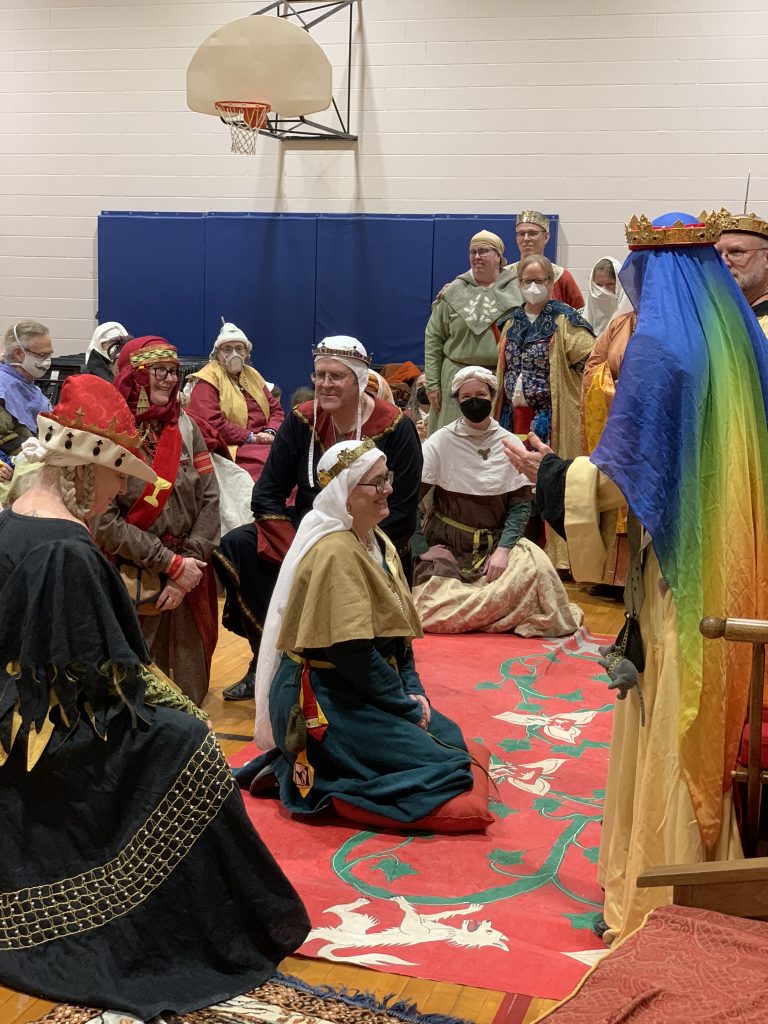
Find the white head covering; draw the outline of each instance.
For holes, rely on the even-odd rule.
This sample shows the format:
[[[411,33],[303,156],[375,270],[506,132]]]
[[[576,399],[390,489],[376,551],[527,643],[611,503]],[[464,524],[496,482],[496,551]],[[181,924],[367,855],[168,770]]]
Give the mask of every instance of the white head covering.
[[[633,310],[619,279],[620,261],[612,257],[602,257],[593,267],[589,276],[589,289],[583,313],[584,318],[592,325],[596,336],[600,335],[606,328],[611,320],[618,315]],[[613,266],[616,277],[616,289],[615,293],[596,284],[593,279],[594,272],[598,263],[607,258]]]
[[[111,344],[121,338],[127,337],[129,333],[123,325],[117,322],[107,322],[98,326],[94,332],[86,352],[86,358],[94,350],[106,358],[108,358],[108,350]]]
[[[264,624],[256,672],[255,687],[256,714],[255,735],[257,744],[265,751],[274,746],[269,709],[269,692],[279,656],[277,645],[284,612],[289,598],[297,568],[305,554],[320,540],[327,535],[352,528],[352,518],[346,510],[349,493],[370,468],[385,456],[370,439],[342,441],[329,448],[319,461],[318,468],[322,481],[327,473],[332,477],[315,499],[312,510],[304,516],[281,567]]]
[[[465,367],[458,371],[454,377],[451,386],[451,395],[456,396],[461,386],[469,380],[477,380],[488,385],[495,395],[497,384],[496,376],[489,370],[483,367],[474,365]]]
[[[224,322],[222,317],[222,326],[215,342],[209,358],[214,359],[218,349],[224,342],[240,342],[245,344],[249,355],[252,350],[252,344],[243,331],[234,324],[230,322]]]
[[[506,456],[502,442],[506,440],[519,447],[524,447],[517,435],[509,433],[493,418],[483,430],[470,425],[462,417],[439,429],[427,438],[422,447],[423,460],[422,483],[437,486],[454,493],[482,496],[505,494],[530,486],[530,482],[512,466]]]
[[[340,362],[352,370],[358,380],[359,396],[356,429],[356,440],[361,437],[362,397],[368,384],[371,359],[361,342],[351,336],[328,336],[312,349],[315,366],[319,358],[330,358]],[[314,487],[313,464],[315,429],[311,433],[308,461],[308,479],[310,487]],[[317,389],[315,388],[313,415],[313,428],[317,418]]]

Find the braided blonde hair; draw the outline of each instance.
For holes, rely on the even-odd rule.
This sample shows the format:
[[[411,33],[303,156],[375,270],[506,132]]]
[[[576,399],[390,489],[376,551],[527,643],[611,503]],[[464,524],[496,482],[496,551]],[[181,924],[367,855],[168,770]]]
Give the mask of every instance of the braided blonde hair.
[[[82,520],[86,518],[93,504],[95,493],[95,467],[89,464],[83,467],[83,474],[80,488],[77,484],[77,467],[71,466],[61,467],[61,489],[62,501],[69,512],[77,518]]]

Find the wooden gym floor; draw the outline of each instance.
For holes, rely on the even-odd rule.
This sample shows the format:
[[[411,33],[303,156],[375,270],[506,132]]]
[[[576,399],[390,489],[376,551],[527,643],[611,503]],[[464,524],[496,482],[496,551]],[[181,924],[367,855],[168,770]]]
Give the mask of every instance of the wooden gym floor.
[[[440,1013],[483,1024],[492,1024],[507,994],[487,989],[479,989],[384,973],[350,965],[342,965],[300,957],[289,957],[280,965],[283,972],[299,977],[313,985],[329,985],[369,991],[379,998],[391,995],[414,1002],[421,1013]],[[241,677],[248,662],[248,647],[244,640],[222,629],[213,662],[211,688],[204,706],[212,721],[225,754],[229,757],[253,737],[253,702],[223,702],[222,690]],[[572,600],[584,607],[585,625],[592,633],[616,635],[623,621],[623,605],[615,600],[592,596],[580,587],[566,585]],[[0,987],[0,1024],[26,1024],[44,1015],[55,1004]],[[534,999],[522,1023],[526,1024],[555,1003],[541,999]]]

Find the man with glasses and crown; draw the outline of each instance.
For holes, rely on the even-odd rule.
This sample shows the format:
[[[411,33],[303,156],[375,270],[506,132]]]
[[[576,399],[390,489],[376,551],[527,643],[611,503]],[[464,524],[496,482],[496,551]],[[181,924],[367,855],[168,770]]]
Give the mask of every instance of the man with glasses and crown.
[[[764,334],[768,337],[768,222],[755,214],[733,215],[723,207],[719,215],[723,228],[721,236],[715,246],[743,293],[758,321]]]
[[[225,627],[249,640],[253,657],[243,678],[223,692],[226,700],[240,700],[253,698],[255,668],[268,605],[283,560],[302,518],[310,509],[319,489],[316,465],[324,452],[341,440],[370,438],[387,457],[388,468],[394,475],[388,516],[381,525],[409,570],[410,563],[409,542],[415,528],[422,464],[421,446],[414,425],[399,409],[366,393],[371,360],[361,342],[348,336],[329,336],[313,348],[315,397],[293,409],[277,432],[262,474],[254,487],[251,506],[255,522],[226,533],[213,561],[227,593],[223,621]]]
[[[516,241],[522,258],[529,255],[543,255],[550,236],[549,219],[542,213],[532,210],[526,210],[516,216]],[[552,295],[554,301],[562,302],[579,311],[586,305],[581,291],[569,270],[553,262],[554,280]],[[512,277],[517,278],[518,262],[508,265],[507,271]]]

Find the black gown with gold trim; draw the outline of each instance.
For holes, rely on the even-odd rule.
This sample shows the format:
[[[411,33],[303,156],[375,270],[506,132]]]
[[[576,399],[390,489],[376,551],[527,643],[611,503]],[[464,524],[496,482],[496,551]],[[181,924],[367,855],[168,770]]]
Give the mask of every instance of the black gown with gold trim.
[[[0,514],[0,860],[0,983],[44,998],[130,1012],[145,1020],[165,1011],[184,1013],[246,992],[273,975],[277,963],[302,943],[310,927],[302,903],[248,820],[239,792],[216,740],[189,701],[154,677],[136,616],[116,570],[101,556],[84,527],[66,520],[30,518],[7,511]]]

